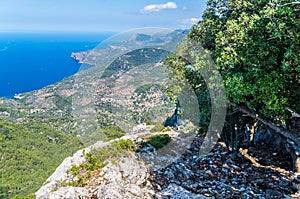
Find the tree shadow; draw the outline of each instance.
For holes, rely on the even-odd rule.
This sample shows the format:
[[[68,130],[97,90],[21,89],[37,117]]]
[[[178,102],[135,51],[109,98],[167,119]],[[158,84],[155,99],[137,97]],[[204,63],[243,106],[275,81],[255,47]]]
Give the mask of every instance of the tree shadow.
[[[207,197],[224,198],[283,198],[291,195],[297,192],[291,181],[295,173],[288,171],[291,165],[287,163],[289,159],[281,154],[276,155],[272,158],[271,153],[264,148],[250,148],[248,153],[240,153],[235,156],[230,155],[222,143],[217,143],[209,153],[203,156],[198,156],[202,138],[198,137],[193,141],[190,148],[178,159],[167,167],[151,171],[152,178],[152,184],[158,193],[165,189],[171,184],[175,184],[192,193],[202,195]],[[249,154],[251,154],[250,158],[249,160]],[[252,157],[255,161],[251,160]]]
[[[271,149],[268,147],[260,146],[256,146],[258,147],[249,147],[248,151],[247,149],[247,154],[248,154],[255,159],[258,164],[265,166],[275,167],[283,169],[287,171],[292,171],[293,167],[292,161],[292,157],[289,154],[282,151],[275,151]]]

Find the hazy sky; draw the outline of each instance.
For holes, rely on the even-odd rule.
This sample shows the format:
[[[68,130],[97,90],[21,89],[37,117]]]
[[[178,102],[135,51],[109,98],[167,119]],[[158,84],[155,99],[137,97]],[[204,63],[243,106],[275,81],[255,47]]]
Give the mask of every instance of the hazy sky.
[[[83,31],[88,32],[119,31],[124,31],[135,28],[151,27],[172,28],[170,29],[189,28],[194,23],[199,20],[206,5],[206,0],[176,0],[172,1],[156,0],[0,0],[0,32],[8,31],[45,32],[53,31],[58,32],[79,32]]]

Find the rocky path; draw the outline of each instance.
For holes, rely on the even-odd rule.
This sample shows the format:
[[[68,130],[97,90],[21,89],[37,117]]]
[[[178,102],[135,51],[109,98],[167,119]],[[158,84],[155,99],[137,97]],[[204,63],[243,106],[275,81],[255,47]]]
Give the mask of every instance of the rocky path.
[[[287,157],[283,157],[278,153],[271,153],[265,148],[259,149],[251,148],[248,150],[240,150],[241,154],[234,156],[229,155],[221,142],[217,144],[210,153],[202,157],[197,157],[197,145],[200,141],[196,140],[191,147],[179,160],[166,168],[153,172],[153,183],[157,191],[165,190],[170,186],[178,185],[189,191],[190,193],[203,195],[209,198],[237,198],[262,198],[300,198],[300,193],[298,190],[300,183],[300,176],[288,170],[290,166],[287,161]]]

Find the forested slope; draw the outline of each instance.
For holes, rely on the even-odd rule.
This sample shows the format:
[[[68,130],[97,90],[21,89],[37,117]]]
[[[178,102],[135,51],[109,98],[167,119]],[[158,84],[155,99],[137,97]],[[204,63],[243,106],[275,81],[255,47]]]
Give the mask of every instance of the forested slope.
[[[82,144],[78,138],[71,135],[67,135],[48,126],[36,123],[27,123],[19,124],[0,121],[0,155],[1,159],[0,166],[0,198],[9,198],[17,195],[24,196],[34,193],[56,168],[66,157],[72,155],[77,150],[82,147]]]

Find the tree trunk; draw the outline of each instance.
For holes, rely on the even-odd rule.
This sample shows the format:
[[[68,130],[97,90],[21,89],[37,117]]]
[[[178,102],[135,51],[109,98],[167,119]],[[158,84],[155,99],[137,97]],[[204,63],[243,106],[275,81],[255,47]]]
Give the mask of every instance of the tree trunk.
[[[292,116],[291,118],[286,121],[287,128],[289,131],[294,133],[297,137],[299,140],[300,134],[300,115],[296,113],[290,109],[287,109],[291,112]],[[295,172],[300,173],[300,145],[294,142],[289,144],[293,145],[292,146],[293,152],[293,168]]]
[[[296,133],[291,133],[295,130],[293,129],[292,131],[288,131],[277,126],[271,122],[268,121],[261,117],[257,114],[253,112],[252,112],[245,107],[243,107],[237,104],[230,102],[228,102],[231,106],[236,108],[240,111],[246,114],[246,116],[252,117],[252,118],[256,119],[264,124],[275,131],[276,132],[280,134],[286,138],[286,139],[290,140],[295,143],[296,146],[300,147],[300,141]]]
[[[290,155],[292,158],[293,163],[292,161],[293,170],[295,172],[300,173],[300,156],[297,150],[294,149],[298,146],[296,146],[290,143],[287,143],[285,146],[286,150]]]
[[[298,155],[294,161],[294,170],[295,172],[300,173],[300,156]]]

